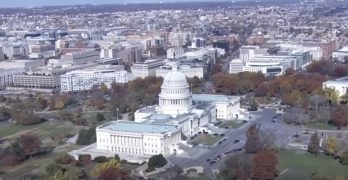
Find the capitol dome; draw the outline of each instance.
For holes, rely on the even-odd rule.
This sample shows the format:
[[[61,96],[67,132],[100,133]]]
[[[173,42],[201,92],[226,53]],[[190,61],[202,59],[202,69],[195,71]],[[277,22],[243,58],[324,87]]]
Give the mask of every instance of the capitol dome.
[[[163,82],[162,87],[187,87],[189,86],[186,78],[185,74],[182,73],[175,70],[173,70],[166,74],[166,75]]]
[[[190,91],[190,87],[188,83],[185,74],[176,70],[178,69],[174,66],[172,71],[169,72],[164,78],[163,84],[162,84],[161,88],[161,92],[159,95],[159,105],[161,110],[163,114],[167,114],[172,116],[175,117],[178,115],[182,114],[189,113],[192,105],[192,95]]]

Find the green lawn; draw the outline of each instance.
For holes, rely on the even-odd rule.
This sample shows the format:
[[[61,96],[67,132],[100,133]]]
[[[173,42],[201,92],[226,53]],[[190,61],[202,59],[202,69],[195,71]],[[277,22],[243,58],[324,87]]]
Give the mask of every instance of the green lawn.
[[[335,126],[329,125],[325,123],[317,122],[310,122],[305,126],[312,129],[330,130],[337,130],[337,128]],[[342,130],[347,130],[347,128],[342,128]]]
[[[227,128],[225,127],[232,128],[238,128],[246,123],[242,121],[230,120],[231,121],[226,121],[222,123],[220,123],[222,124],[218,126],[221,128]]]
[[[84,114],[83,112],[82,118],[85,118],[91,126],[92,125],[96,125],[96,126],[111,120],[115,119],[117,118],[112,117],[111,113],[107,112],[100,113],[103,114],[106,120],[102,121],[97,121],[96,117],[98,113],[96,112],[85,112]]]
[[[203,174],[199,174],[201,175],[198,175],[198,177],[189,177],[189,180],[208,180],[210,179]]]
[[[199,135],[192,140],[191,141],[192,144],[199,144],[212,145],[217,142],[217,141],[221,139],[221,137],[220,136],[216,136],[207,134],[203,134]]]
[[[297,172],[301,172],[306,173],[309,175],[315,172],[322,176],[328,176],[332,177],[343,176],[348,180],[348,166],[343,166],[333,159],[325,155],[321,155],[317,156],[302,151],[288,150],[283,151],[279,151],[278,155],[279,157],[279,170],[281,173],[284,169],[286,171],[284,174],[280,175],[279,179],[287,173],[292,172],[290,171]]]
[[[49,137],[53,137],[62,134],[71,133],[75,129],[73,125],[69,122],[44,122],[44,123],[33,125],[26,125],[28,126],[18,125],[14,124],[7,127],[0,128],[0,137],[4,137],[14,135],[17,133],[23,132],[28,132],[36,134],[41,137],[45,137],[45,138]]]
[[[21,131],[32,129],[36,127],[40,126],[40,124],[38,125],[30,125],[26,126],[13,124],[14,125],[12,125],[5,127],[1,127],[0,130],[0,137],[4,137],[9,136],[13,134],[15,134]]]

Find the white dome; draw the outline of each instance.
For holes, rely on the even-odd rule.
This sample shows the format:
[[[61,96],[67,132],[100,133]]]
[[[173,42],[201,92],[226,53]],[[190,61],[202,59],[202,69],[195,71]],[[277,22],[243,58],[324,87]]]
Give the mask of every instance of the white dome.
[[[174,66],[172,71],[168,72],[164,79],[163,83],[161,87],[161,92],[159,95],[159,102],[160,108],[163,114],[171,115],[172,117],[176,117],[177,115],[182,114],[189,113],[192,105],[192,96],[185,74],[182,73],[177,71],[176,66]]]
[[[169,74],[168,72],[164,78],[164,80],[162,86],[163,88],[174,87],[180,87],[184,88],[188,86],[188,83],[185,74],[182,73],[177,71],[170,71]]]

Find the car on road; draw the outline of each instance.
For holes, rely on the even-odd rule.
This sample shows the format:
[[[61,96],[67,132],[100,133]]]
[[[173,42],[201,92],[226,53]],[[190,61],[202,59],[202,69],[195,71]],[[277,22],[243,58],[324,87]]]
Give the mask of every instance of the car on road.
[[[234,140],[234,142],[235,144],[240,142],[240,140]]]
[[[210,159],[206,159],[207,162],[212,161]]]
[[[277,121],[273,119],[272,122],[273,123],[275,123]]]
[[[212,165],[216,163],[216,161],[214,160],[212,161],[210,161],[209,164]]]

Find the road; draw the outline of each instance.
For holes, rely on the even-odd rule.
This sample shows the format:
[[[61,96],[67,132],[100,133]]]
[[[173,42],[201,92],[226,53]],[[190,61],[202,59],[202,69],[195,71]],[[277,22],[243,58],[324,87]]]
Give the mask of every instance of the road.
[[[253,113],[253,115],[259,117],[254,121],[242,126],[237,129],[232,129],[228,130],[225,134],[226,141],[213,147],[208,151],[204,153],[200,156],[196,158],[185,158],[177,156],[172,156],[168,158],[172,163],[180,166],[185,169],[189,167],[200,166],[204,167],[206,173],[208,177],[212,179],[214,178],[213,169],[218,169],[223,162],[224,158],[220,159],[216,164],[210,165],[207,159],[213,159],[219,155],[232,150],[236,149],[243,148],[246,138],[246,132],[249,127],[253,124],[260,125],[260,130],[264,132],[270,132],[274,135],[275,141],[275,145],[280,146],[284,146],[288,143],[289,137],[297,133],[300,129],[295,127],[289,126],[280,121],[272,122],[273,117],[276,115],[276,109],[267,109],[267,108],[261,111]],[[240,143],[234,143],[235,140],[240,140]]]

